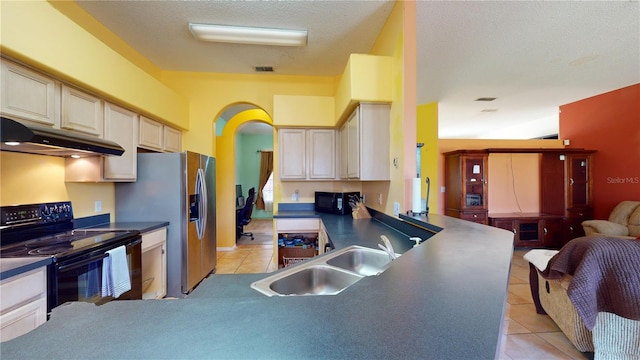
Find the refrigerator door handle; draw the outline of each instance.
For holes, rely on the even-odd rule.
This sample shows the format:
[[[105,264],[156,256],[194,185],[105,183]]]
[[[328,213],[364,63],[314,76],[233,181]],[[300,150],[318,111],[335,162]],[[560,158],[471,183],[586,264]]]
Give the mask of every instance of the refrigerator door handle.
[[[206,228],[207,214],[207,198],[204,169],[198,168],[196,176],[196,187],[195,191],[200,201],[198,201],[198,209],[199,215],[196,221],[196,228],[198,239],[203,239]]]

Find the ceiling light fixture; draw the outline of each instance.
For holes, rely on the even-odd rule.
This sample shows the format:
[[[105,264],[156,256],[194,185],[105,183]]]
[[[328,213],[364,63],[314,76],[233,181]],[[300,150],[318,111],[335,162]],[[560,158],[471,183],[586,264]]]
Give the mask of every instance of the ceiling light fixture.
[[[290,46],[305,46],[307,43],[307,30],[292,30],[267,28],[245,27],[221,25],[197,24],[189,23],[189,29],[196,39],[203,41],[261,45]]]

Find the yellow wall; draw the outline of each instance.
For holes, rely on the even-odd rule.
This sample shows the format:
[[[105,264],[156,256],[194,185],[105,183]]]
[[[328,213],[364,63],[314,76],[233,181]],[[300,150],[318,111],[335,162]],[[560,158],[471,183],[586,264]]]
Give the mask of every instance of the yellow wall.
[[[335,115],[335,98],[327,96],[306,96],[284,95],[275,95],[273,99],[273,122],[275,126],[290,126],[313,127],[334,127],[336,122]]]
[[[390,102],[393,100],[392,91],[392,58],[384,55],[351,54],[342,74],[337,77],[335,89],[335,116],[337,125],[341,125],[347,118],[359,102]]]
[[[334,78],[330,77],[316,77],[288,76],[271,74],[267,75],[250,75],[184,72],[171,72],[167,71],[162,74],[163,82],[189,101],[190,107],[190,130],[183,133],[183,150],[187,150],[215,156],[216,149],[214,124],[224,109],[233,104],[248,103],[262,109],[272,117],[273,107],[274,95],[289,94],[295,94],[299,96],[333,96]]]
[[[64,80],[96,93],[114,102],[180,128],[188,128],[188,103],[173,91],[86,31],[46,1],[2,1],[0,17],[1,28],[0,49],[3,54],[42,70]]]
[[[115,191],[112,183],[91,183],[87,184],[65,183],[65,165],[64,158],[58,157],[6,152],[0,152],[0,206],[48,202],[67,201],[72,201],[75,218],[109,213],[113,214],[115,210]],[[102,204],[102,211],[94,212],[96,200],[100,200]]]
[[[438,172],[441,167],[440,163],[441,159],[438,149],[438,103],[431,103],[418,106],[417,111],[417,117],[416,132],[417,142],[425,144],[421,149],[421,186],[422,198],[427,197],[427,187],[426,178],[428,177],[430,181],[429,197],[429,201],[428,205],[430,213],[439,213],[438,199],[439,187]]]
[[[415,177],[416,169],[415,157],[416,135],[416,101],[415,80],[416,73],[415,66],[415,2],[397,2],[378,37],[371,51],[372,55],[388,57],[391,62],[391,82],[387,88],[391,91],[390,132],[390,153],[391,159],[397,159],[397,166],[391,166],[391,182],[372,182],[363,183],[363,192],[367,198],[367,205],[388,214],[393,214],[393,202],[399,202],[402,212],[410,208],[411,190],[411,178]],[[378,206],[377,198],[382,193],[383,204]]]

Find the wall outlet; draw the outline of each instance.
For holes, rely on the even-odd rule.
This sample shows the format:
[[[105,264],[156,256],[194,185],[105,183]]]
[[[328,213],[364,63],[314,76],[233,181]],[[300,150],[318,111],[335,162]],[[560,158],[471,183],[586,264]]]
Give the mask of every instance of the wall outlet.
[[[378,196],[378,204],[381,205],[382,205],[382,193],[379,193]]]
[[[400,204],[398,202],[394,202],[393,211],[395,215],[399,215],[400,211]]]
[[[367,203],[366,202],[366,196],[363,194],[361,198],[362,205],[363,204]]]
[[[292,201],[294,202],[298,202],[299,200],[299,191],[296,189],[292,195]]]
[[[440,189],[441,193],[445,193],[446,188],[444,187],[446,186],[441,186],[441,191]]]
[[[95,203],[95,212],[101,212],[102,210],[102,201],[98,200],[96,200]]]

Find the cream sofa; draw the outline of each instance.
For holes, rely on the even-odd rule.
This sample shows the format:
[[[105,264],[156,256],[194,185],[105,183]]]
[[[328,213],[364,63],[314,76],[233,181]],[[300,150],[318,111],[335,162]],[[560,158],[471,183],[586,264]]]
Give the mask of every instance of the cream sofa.
[[[582,222],[585,235],[595,235],[599,234],[611,236],[617,236],[635,238],[640,236],[640,201],[622,201],[614,208],[610,215],[608,220],[589,220]]]

